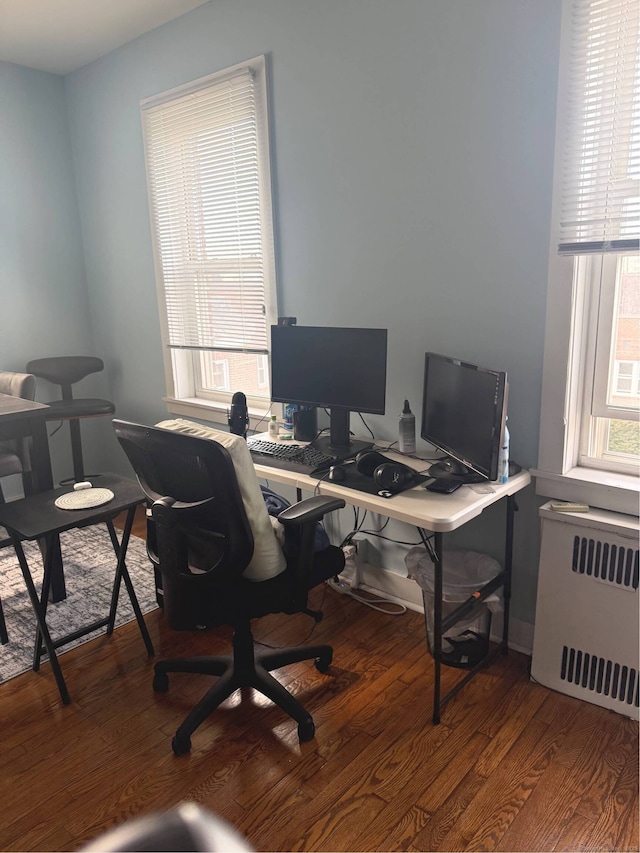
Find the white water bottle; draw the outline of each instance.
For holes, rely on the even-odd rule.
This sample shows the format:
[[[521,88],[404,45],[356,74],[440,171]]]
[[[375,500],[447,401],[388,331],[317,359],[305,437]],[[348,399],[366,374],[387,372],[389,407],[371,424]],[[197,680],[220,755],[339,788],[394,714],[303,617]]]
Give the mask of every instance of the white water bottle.
[[[399,420],[399,452],[405,454],[415,454],[416,450],[415,425],[415,417],[410,409],[409,401],[405,399],[404,403],[404,407]]]
[[[279,435],[279,427],[276,415],[271,415],[271,418],[268,424],[268,430],[269,438],[273,440],[277,440]]]
[[[505,423],[503,439],[499,455],[498,472],[498,476],[497,481],[500,483],[507,483],[509,476],[509,458],[510,436],[507,424],[505,418]]]

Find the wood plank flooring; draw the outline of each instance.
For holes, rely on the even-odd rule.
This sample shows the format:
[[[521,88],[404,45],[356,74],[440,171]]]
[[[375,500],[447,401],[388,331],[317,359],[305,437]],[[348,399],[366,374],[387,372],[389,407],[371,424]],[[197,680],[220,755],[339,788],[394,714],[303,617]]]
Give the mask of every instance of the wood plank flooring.
[[[0,850],[74,850],[123,821],[192,799],[234,824],[256,851],[638,851],[638,724],[614,713],[553,692],[528,680],[528,658],[518,653],[498,657],[445,707],[439,727],[431,723],[432,660],[427,653],[422,615],[387,616],[324,587],[313,591],[311,605],[324,609],[325,619],[314,628],[308,616],[268,617],[255,623],[255,637],[270,646],[327,641],[334,646],[334,663],[324,676],[309,661],[280,672],[281,679],[306,705],[316,721],[316,739],[299,745],[296,724],[261,696],[235,695],[194,733],[191,754],[175,758],[170,747],[173,732],[211,682],[205,676],[173,675],[168,693],[155,694],[151,687],[152,667],[134,623],[64,654],[61,661],[72,699],[70,707],[61,706],[49,665],[1,685],[0,706],[3,748],[0,753]],[[158,657],[228,651],[230,635],[227,629],[195,635],[168,631],[158,610],[146,617]],[[461,678],[458,670],[444,668],[444,690]]]

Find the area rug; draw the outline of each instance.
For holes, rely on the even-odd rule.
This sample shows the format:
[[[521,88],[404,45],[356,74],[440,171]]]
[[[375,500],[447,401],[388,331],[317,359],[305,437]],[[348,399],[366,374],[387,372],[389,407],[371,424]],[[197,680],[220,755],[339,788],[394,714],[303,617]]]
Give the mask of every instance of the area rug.
[[[100,619],[108,617],[113,582],[116,569],[116,559],[106,525],[97,525],[91,527],[63,532],[60,537],[67,596],[65,600],[47,605],[47,623],[53,640]],[[35,635],[36,620],[27,592],[23,576],[13,547],[0,548],[0,592],[10,643],[0,646],[0,683],[31,669]],[[148,557],[144,540],[131,536],[126,557],[126,563],[142,612],[147,613],[157,607],[153,569]],[[43,572],[41,555],[37,544],[25,542],[23,547],[39,594]],[[116,627],[135,618],[124,584],[121,587],[116,619]],[[105,627],[57,649],[59,655],[105,632]]]

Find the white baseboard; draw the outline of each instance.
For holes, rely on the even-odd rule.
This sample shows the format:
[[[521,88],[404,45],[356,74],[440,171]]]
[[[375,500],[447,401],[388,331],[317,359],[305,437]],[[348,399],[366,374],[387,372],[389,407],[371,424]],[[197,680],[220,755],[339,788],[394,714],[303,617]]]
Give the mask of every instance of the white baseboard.
[[[359,566],[359,587],[372,594],[399,603],[412,610],[424,614],[422,588],[412,579],[362,562]],[[533,648],[533,638],[534,626],[510,616],[508,647],[530,656]],[[502,637],[503,614],[500,612],[492,615],[491,639],[497,643]],[[347,566],[339,578],[350,585],[354,572]]]

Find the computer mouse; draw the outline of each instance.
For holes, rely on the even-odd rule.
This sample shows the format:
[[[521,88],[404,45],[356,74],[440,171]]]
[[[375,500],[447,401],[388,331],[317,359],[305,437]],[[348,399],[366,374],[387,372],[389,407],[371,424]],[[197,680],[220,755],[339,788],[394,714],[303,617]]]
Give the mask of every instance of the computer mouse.
[[[332,482],[343,482],[346,478],[346,471],[344,467],[340,465],[334,465],[329,469],[328,480]]]

